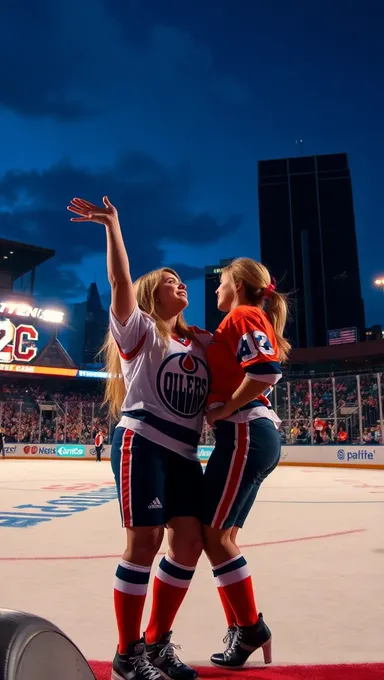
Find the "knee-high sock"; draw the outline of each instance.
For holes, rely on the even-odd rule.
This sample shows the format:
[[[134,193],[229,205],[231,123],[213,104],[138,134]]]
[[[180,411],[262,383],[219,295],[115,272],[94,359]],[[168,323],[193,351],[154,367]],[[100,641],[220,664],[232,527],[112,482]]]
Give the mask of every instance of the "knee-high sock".
[[[165,633],[170,632],[173,622],[186,594],[195,571],[195,567],[188,567],[178,564],[167,555],[160,562],[154,581],[153,590],[153,600],[150,620],[145,635],[147,644],[152,644],[159,641]]]
[[[114,586],[114,601],[117,624],[119,635],[119,653],[125,653],[128,645],[140,639],[141,637],[141,623],[150,574],[150,568],[133,564],[122,559],[117,568]]]
[[[227,623],[228,627],[231,628],[235,626],[236,622],[235,615],[232,608],[222,587],[217,588],[222,605]]]
[[[246,561],[243,556],[239,555],[238,556],[218,565],[213,568],[213,573],[217,587],[223,591],[234,614],[236,622],[239,626],[247,626],[255,624],[258,619],[258,615],[254,596],[252,580]]]

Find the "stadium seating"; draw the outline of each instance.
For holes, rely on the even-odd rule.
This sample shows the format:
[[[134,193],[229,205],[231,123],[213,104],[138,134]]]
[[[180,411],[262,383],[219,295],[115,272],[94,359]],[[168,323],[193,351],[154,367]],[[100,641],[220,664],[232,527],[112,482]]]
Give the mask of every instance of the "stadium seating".
[[[284,443],[305,444],[312,442],[311,434],[315,432],[315,428],[311,431],[314,421],[319,418],[326,425],[321,433],[321,438],[314,443],[331,444],[337,441],[360,442],[359,403],[357,377],[353,375],[335,377],[335,398],[334,400],[332,377],[320,378],[314,377],[311,381],[312,401],[310,397],[310,386],[308,380],[292,380],[289,384],[285,382],[280,383],[275,391],[273,405],[282,421],[281,432]],[[360,374],[360,396],[361,414],[363,434],[362,438],[365,444],[381,443],[381,437],[379,401],[377,374]],[[338,432],[342,429],[347,435],[346,439],[338,439]],[[383,393],[381,399],[383,404]]]
[[[58,442],[88,444],[93,443],[96,431],[103,429],[107,442],[111,440],[114,424],[110,421],[106,408],[102,406],[102,394],[99,382],[90,383],[75,390],[72,385],[66,389],[50,391],[45,381],[28,383],[24,380],[17,383],[5,383],[0,386],[0,424],[4,429],[7,442],[34,442],[49,443]],[[335,377],[335,396],[331,377],[313,378],[311,382],[312,401],[310,397],[310,388],[308,380],[292,380],[279,383],[271,398],[273,406],[282,421],[280,430],[283,443],[289,444],[332,443],[336,441],[361,442],[360,432],[358,388],[356,375]],[[360,401],[364,443],[369,444],[381,443],[381,433],[377,374],[361,374],[360,379]],[[209,445],[213,443],[212,431],[205,425],[203,429],[201,444]],[[324,424],[320,435],[315,436],[314,419],[320,419]],[[344,439],[339,438],[340,432],[344,432]]]
[[[5,431],[6,441],[11,442],[19,442],[24,443],[35,442],[48,443],[59,442],[89,444],[93,442],[96,431],[102,429],[105,433],[108,442],[111,434],[111,424],[108,417],[106,408],[102,408],[102,396],[96,389],[91,393],[77,391],[49,392],[42,383],[25,386],[24,382],[22,388],[17,384],[6,384],[0,387],[0,422]]]

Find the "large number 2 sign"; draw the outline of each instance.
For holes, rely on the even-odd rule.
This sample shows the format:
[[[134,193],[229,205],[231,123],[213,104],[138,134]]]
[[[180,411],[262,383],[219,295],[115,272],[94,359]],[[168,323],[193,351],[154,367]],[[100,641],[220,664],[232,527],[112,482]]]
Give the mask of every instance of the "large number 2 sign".
[[[37,347],[33,346],[25,346],[25,345],[38,340],[38,333],[33,326],[22,324],[16,327],[9,319],[2,319],[0,322],[0,363],[11,363],[12,361],[29,362],[33,360],[37,354]]]

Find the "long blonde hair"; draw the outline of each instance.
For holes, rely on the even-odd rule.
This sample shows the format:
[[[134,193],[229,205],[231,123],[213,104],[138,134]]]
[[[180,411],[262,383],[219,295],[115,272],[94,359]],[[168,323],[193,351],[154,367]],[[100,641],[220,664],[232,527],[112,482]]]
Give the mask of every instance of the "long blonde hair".
[[[126,391],[121,375],[120,357],[117,345],[109,329],[101,351],[105,358],[105,370],[111,376],[106,381],[103,404],[108,406],[109,415],[114,419],[119,419],[122,404],[124,400]],[[134,286],[138,305],[141,310],[151,316],[155,323],[158,335],[162,342],[165,350],[168,344],[170,336],[169,328],[164,320],[160,317],[156,307],[156,292],[164,272],[169,273],[180,280],[178,274],[170,268],[161,268],[145,274],[135,281]],[[190,339],[196,343],[200,344],[193,329],[188,326],[182,313],[177,315],[175,331],[178,336]]]
[[[250,304],[264,309],[264,299],[267,298],[268,303],[265,310],[274,330],[279,352],[279,360],[282,362],[286,360],[291,347],[289,343],[284,337],[284,331],[287,319],[288,309],[287,300],[286,296],[275,289],[270,291],[268,287],[272,284],[271,276],[268,270],[264,265],[249,258],[238,258],[229,265],[224,268],[222,272],[227,272],[230,276],[235,284],[241,281],[243,284],[245,295]]]

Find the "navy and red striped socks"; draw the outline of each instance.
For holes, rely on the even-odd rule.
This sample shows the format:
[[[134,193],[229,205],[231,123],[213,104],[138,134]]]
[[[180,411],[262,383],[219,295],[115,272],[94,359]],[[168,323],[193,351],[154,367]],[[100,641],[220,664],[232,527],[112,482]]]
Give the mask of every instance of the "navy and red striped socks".
[[[166,555],[160,562],[154,581],[153,590],[153,600],[150,620],[145,634],[146,642],[152,644],[160,641],[163,636],[170,631],[177,613],[184,599],[192,579],[195,571],[195,567],[189,567],[179,564]]]
[[[119,635],[119,643],[118,650],[120,654],[126,653],[128,645],[141,639],[141,623],[150,574],[150,567],[145,567],[122,560],[117,568],[114,586],[114,601],[117,624]]]
[[[213,573],[220,597],[222,601],[227,620],[228,626],[231,627],[236,624],[240,626],[250,626],[255,624],[258,620],[258,614],[254,596],[252,580],[246,560],[241,554],[223,563],[213,567]]]
[[[158,641],[171,630],[173,622],[186,594],[196,568],[178,564],[167,555],[162,558],[154,580],[152,609],[149,623],[146,632],[146,643],[152,644]],[[127,646],[141,638],[141,623],[150,574],[150,567],[145,567],[121,560],[116,572],[114,595],[115,610],[119,635],[119,653],[125,653]],[[250,626],[257,622],[258,616],[250,573],[245,558],[239,555],[213,568],[213,573],[226,616],[228,625]]]

